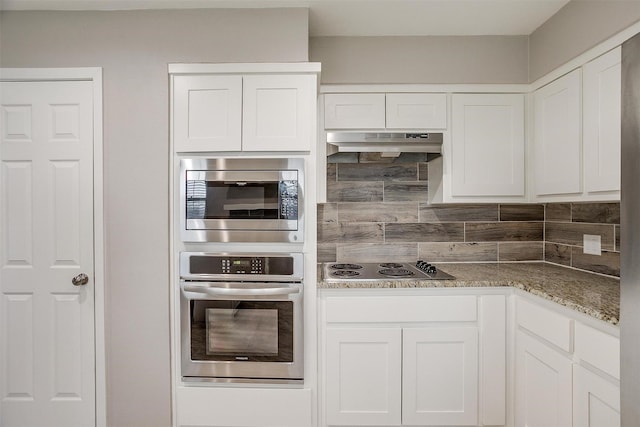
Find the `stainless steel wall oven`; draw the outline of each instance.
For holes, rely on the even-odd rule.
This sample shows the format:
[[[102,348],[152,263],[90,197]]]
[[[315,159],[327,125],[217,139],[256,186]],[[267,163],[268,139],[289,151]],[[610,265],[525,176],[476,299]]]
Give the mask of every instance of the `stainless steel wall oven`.
[[[265,382],[280,382],[293,383],[303,381],[303,253],[273,254],[243,254],[184,252],[180,256],[180,270],[181,366],[183,381]]]
[[[228,159],[181,159],[180,182],[180,215],[181,239],[186,242],[302,242],[304,234],[303,219],[304,159],[282,159],[274,158]]]

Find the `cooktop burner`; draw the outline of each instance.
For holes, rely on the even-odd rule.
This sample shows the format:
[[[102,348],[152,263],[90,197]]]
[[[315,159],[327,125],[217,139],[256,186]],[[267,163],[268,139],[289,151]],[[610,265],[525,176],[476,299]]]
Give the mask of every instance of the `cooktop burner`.
[[[454,279],[454,277],[436,268],[436,266],[420,259],[415,265],[407,263],[386,262],[384,263],[328,263],[324,264],[323,275],[325,281],[355,281],[410,280],[449,280]]]

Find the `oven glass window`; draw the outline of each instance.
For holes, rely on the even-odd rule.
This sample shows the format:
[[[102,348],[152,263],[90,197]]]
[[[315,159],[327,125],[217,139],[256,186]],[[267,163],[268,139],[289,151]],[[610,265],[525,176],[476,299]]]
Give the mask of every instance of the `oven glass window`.
[[[233,301],[191,300],[191,360],[239,361],[268,361],[289,362],[293,361],[293,301]]]
[[[187,219],[279,219],[279,182],[236,182],[193,180],[188,180],[186,189]]]

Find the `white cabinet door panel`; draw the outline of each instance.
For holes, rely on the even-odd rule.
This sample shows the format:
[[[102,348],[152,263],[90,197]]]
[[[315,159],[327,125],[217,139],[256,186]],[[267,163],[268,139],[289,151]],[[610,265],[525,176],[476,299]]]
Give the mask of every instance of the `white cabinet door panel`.
[[[588,63],[584,67],[584,129],[583,136],[585,160],[585,188],[587,192],[620,191],[621,103],[621,49],[617,48]]]
[[[453,94],[452,99],[452,147],[451,152],[452,196],[525,196],[524,175],[525,165],[524,152],[524,94]]]
[[[574,369],[574,422],[573,427],[620,427],[621,423],[620,416],[620,388],[580,366],[576,365]]]
[[[404,425],[478,425],[478,332],[476,327],[440,327],[438,328],[404,328],[403,333],[403,402],[402,418]]]
[[[447,126],[447,94],[413,93],[386,93],[386,129],[445,129]]]
[[[574,194],[582,192],[582,160],[581,127],[581,70],[578,69],[558,79],[534,92],[534,112],[535,116],[534,133],[534,154],[535,194],[539,196],[563,194]]]
[[[385,129],[385,94],[381,93],[374,94],[325,94],[325,129]]]
[[[241,151],[242,104],[242,76],[173,76],[173,127],[174,149],[178,152],[219,151]]]
[[[309,151],[315,130],[316,113],[315,102],[316,77],[311,75],[266,75],[262,76],[244,76],[243,81],[243,126],[242,147],[243,151]]]
[[[532,337],[523,332],[518,332],[516,339],[516,408],[515,413],[516,427],[572,427],[572,363],[569,359]]]
[[[326,393],[326,419],[328,425],[400,425],[401,421],[402,329],[396,328],[352,328],[338,329],[331,328],[327,330]]]

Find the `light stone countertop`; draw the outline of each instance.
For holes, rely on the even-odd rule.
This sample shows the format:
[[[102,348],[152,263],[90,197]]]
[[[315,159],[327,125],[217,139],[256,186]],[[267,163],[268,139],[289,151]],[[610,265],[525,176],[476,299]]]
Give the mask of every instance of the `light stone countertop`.
[[[454,276],[456,280],[397,280],[362,282],[323,282],[319,268],[318,289],[388,288],[431,288],[454,287],[514,287],[615,325],[619,323],[620,291],[620,284],[618,279],[545,263],[450,263],[452,264],[437,264],[441,270]]]

